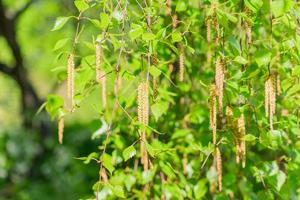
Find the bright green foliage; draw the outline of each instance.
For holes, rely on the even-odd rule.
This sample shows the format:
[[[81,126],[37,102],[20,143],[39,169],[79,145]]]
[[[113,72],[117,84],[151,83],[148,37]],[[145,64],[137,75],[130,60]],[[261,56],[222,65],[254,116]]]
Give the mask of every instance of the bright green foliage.
[[[57,66],[65,65],[64,69],[59,69],[58,80],[66,80],[67,56],[74,51],[76,60],[75,79],[75,104],[74,112],[69,111],[67,98],[63,107],[58,97],[50,96],[46,106],[51,115],[80,115],[82,107],[92,109],[89,115],[90,120],[97,118],[102,124],[92,137],[100,145],[94,152],[82,160],[91,165],[102,165],[107,171],[108,183],[102,180],[90,186],[95,192],[90,194],[92,199],[116,199],[120,198],[139,199],[299,199],[300,177],[300,144],[298,140],[300,132],[299,122],[300,92],[300,37],[299,33],[300,7],[298,2],[287,0],[266,1],[261,0],[229,1],[172,0],[170,17],[166,2],[162,0],[155,1],[151,0],[92,1],[76,0],[74,3],[78,10],[72,17],[58,17],[52,30],[62,31],[65,24],[72,23],[79,26],[73,38],[61,38],[54,47],[58,54]],[[221,56],[225,62],[225,71],[223,113],[218,112],[217,123],[217,141],[223,161],[223,191],[219,192],[214,187],[217,177],[216,171],[212,167],[215,147],[212,143],[212,131],[209,124],[209,87],[214,81],[216,59]],[[236,149],[234,131],[225,115],[226,106],[232,107],[234,120],[245,114],[246,136],[241,139],[246,141],[246,166],[238,165],[235,160]],[[276,100],[276,112],[273,118],[274,130],[270,131],[269,118],[265,116],[265,82],[269,76],[274,74],[280,78],[281,89]],[[150,118],[148,126],[144,127],[137,120],[137,87],[143,81],[147,81],[149,85]],[[95,60],[95,42],[99,42],[102,48],[102,62],[101,67],[106,77],[107,103],[104,107],[101,96],[102,90],[101,83],[96,83]],[[149,170],[144,170],[141,161],[139,129],[146,128],[147,140],[145,147],[149,155],[150,165]],[[183,83],[179,81],[179,60],[180,48],[183,48],[185,60],[184,65],[185,70]],[[211,43],[207,41],[207,20],[211,21]],[[151,85],[155,78],[157,82],[157,90]],[[212,56],[212,62],[208,62],[209,51]],[[94,171],[96,181],[100,172]],[[219,42],[214,41],[219,33]],[[173,23],[177,16],[177,26]],[[214,28],[219,23],[219,29]],[[114,89],[117,84],[119,90]],[[252,38],[249,42],[249,33]]]

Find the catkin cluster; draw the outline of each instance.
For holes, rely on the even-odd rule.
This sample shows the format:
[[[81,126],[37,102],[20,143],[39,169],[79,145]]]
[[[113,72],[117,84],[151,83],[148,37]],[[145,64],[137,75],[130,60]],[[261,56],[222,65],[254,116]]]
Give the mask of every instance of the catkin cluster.
[[[74,102],[73,104],[74,90],[74,73],[75,67],[74,58],[74,54],[71,53],[68,58],[68,62],[67,79],[67,95],[70,100],[71,98],[71,104],[73,108]]]
[[[210,97],[209,102],[210,118],[210,127],[212,128],[213,132],[213,144],[216,144],[216,138],[217,122],[217,116],[216,99],[216,85],[214,84],[213,83],[210,87]]]
[[[179,60],[179,80],[182,81],[184,80],[185,62],[184,64],[185,60],[184,49],[181,45],[180,49]]]
[[[236,120],[235,129],[236,150],[236,161],[239,165],[240,161],[242,161],[242,166],[245,167],[246,161],[246,144],[244,139],[245,133],[246,135],[245,123],[244,114],[240,114],[242,115]]]
[[[223,102],[223,94],[224,86],[225,72],[225,68],[224,61],[219,57],[216,62],[215,71],[215,76],[216,90],[216,94],[218,97],[219,106],[219,110],[222,114]]]
[[[274,75],[272,75],[268,77],[268,78],[265,82],[265,113],[266,117],[269,117],[270,126],[270,130],[273,130],[273,117],[275,113],[276,109],[276,93],[275,84]]]
[[[96,43],[96,81],[102,85],[102,103],[104,108],[106,105],[106,77],[104,72],[101,68],[102,60],[102,48],[100,43]]]
[[[145,125],[140,129],[141,139],[141,163],[143,164],[144,168],[144,170],[148,170],[148,155],[145,147],[146,139],[146,130],[145,126],[147,126],[149,122],[149,109],[148,90],[148,83],[146,82],[142,82],[138,87],[138,121],[143,125]]]

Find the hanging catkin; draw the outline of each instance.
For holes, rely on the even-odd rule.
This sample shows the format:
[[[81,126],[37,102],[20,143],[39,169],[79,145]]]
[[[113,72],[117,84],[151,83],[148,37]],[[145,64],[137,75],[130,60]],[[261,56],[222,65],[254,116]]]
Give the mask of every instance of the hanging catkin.
[[[207,42],[210,43],[211,41],[211,20],[210,19],[206,19],[206,26],[207,30],[206,34]]]
[[[213,144],[216,144],[216,137],[217,121],[216,123],[217,118],[216,103],[216,85],[214,84],[212,84],[210,88],[210,97],[209,101],[210,117],[210,127],[212,128],[213,132]]]
[[[273,130],[273,117],[275,113],[276,107],[276,95],[274,75],[270,75],[266,81],[265,84],[265,107],[266,117],[269,117],[270,129],[271,130]]]
[[[104,72],[101,68],[102,60],[102,49],[101,44],[97,42],[96,45],[96,81],[102,85],[102,103],[104,108],[106,105],[106,77]]]
[[[179,62],[179,80],[182,81],[184,80],[185,62],[184,64],[185,61],[184,48],[183,46],[180,47]]]
[[[217,146],[215,152],[216,168],[218,179],[218,185],[219,191],[222,191],[222,160],[221,153],[218,147]]]
[[[64,117],[60,117],[58,123],[58,140],[61,145],[63,142],[64,125]]]
[[[224,87],[225,69],[223,60],[219,57],[218,58],[216,62],[215,71],[215,76],[216,90],[216,94],[218,97],[219,106],[219,110],[222,114],[223,102],[223,91]]]
[[[74,70],[75,66],[74,61],[74,54],[71,53],[68,58],[68,62],[67,79],[67,95],[70,100],[71,98],[71,105],[73,108],[74,102],[73,104],[74,90]]]
[[[236,136],[237,146],[236,159],[237,163],[240,163],[240,160],[242,160],[242,166],[245,167],[246,161],[246,144],[244,139],[245,133],[246,135],[245,123],[244,114],[240,114],[242,115],[238,118],[236,128],[237,126],[236,134],[235,138]]]
[[[141,139],[141,163],[143,164],[144,168],[144,170],[148,170],[148,157],[147,152],[145,148],[146,138],[146,131],[145,126],[148,125],[149,117],[149,109],[148,90],[148,83],[146,82],[142,82],[138,87],[138,121],[143,125],[145,125],[140,129]]]

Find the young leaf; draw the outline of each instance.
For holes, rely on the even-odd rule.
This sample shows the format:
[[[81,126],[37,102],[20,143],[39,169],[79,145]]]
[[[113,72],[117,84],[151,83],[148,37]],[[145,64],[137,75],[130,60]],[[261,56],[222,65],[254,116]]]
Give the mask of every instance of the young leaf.
[[[60,30],[66,23],[71,17],[58,17],[55,22],[54,27],[50,30],[53,31]]]
[[[89,5],[83,0],[75,0],[74,3],[79,12],[83,12],[89,8]]]
[[[122,155],[123,153],[123,157],[125,161],[126,161],[131,158],[135,155],[136,155],[136,148],[135,150],[134,146],[130,145],[132,146],[127,147],[123,152]]]

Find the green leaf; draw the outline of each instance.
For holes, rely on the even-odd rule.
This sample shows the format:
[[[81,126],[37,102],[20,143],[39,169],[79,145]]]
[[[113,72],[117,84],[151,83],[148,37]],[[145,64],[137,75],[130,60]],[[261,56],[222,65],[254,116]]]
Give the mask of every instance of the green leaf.
[[[108,15],[106,13],[102,12],[101,14],[100,12],[100,26],[102,29],[106,29],[107,28],[109,24],[109,20],[110,20]]]
[[[172,38],[172,43],[178,42],[182,41],[182,37],[180,32],[174,31],[176,32],[173,32],[171,36]]]
[[[167,165],[162,161],[161,162],[160,160],[159,165],[164,173],[169,177],[167,178],[174,179],[176,176],[172,168]]]
[[[261,50],[259,50],[255,53],[254,58],[255,56],[255,60],[259,67],[261,67],[261,66],[269,64],[271,57],[271,52],[265,49]]]
[[[71,17],[58,17],[55,22],[54,27],[50,30],[53,31],[60,30],[66,23]]]
[[[178,1],[176,7],[176,12],[182,12],[186,10],[187,8],[186,2],[184,1]]]
[[[64,47],[70,39],[71,38],[66,38],[62,39],[56,42],[56,43],[53,50],[55,51],[60,49]]]
[[[155,157],[155,153],[153,148],[146,140],[145,142],[145,146],[147,151],[151,157]]]
[[[202,199],[205,195],[206,194],[208,189],[207,190],[206,184],[207,180],[205,179],[201,179],[194,187],[193,189],[195,196],[196,199]]]
[[[89,8],[89,5],[84,1],[86,0],[75,0],[74,3],[79,12],[83,12]]]
[[[155,39],[156,36],[152,33],[146,32],[148,33],[144,33],[142,36],[142,39],[146,41],[150,41]]]
[[[277,182],[276,187],[277,191],[280,191],[282,187],[285,182],[287,177],[285,173],[283,171],[279,170],[279,172],[277,174]]]
[[[279,17],[287,13],[288,10],[292,7],[294,3],[292,1],[288,0],[274,0],[276,1],[272,1],[272,7],[271,5],[273,16],[274,14],[275,18]]]
[[[292,86],[287,92],[286,96],[290,96],[300,91],[300,84],[296,84]]]
[[[114,186],[111,188],[114,195],[116,195],[116,196],[121,198],[125,198],[125,196],[124,191],[122,186],[118,185]]]
[[[46,106],[46,110],[50,115],[53,120],[56,117],[58,117],[60,109],[62,109],[64,105],[64,101],[60,96],[56,95],[48,95],[47,100]]]
[[[125,179],[126,179],[125,183],[124,183],[127,190],[127,191],[131,191],[132,186],[136,183],[136,177],[132,175],[128,174]]]
[[[236,62],[243,65],[247,64],[248,62],[246,59],[241,56],[237,56],[234,60]]]
[[[132,146],[127,147],[123,152],[122,155],[123,153],[123,157],[125,161],[126,161],[136,155],[136,148],[135,150],[134,146],[130,145]]]
[[[151,112],[152,112],[154,116],[156,121],[160,118],[158,117],[160,117],[167,112],[168,108],[168,102],[160,102],[153,104],[151,107]]]
[[[142,181],[141,181],[143,185],[148,183],[152,181],[152,180],[155,175],[156,169],[156,165],[155,167],[149,170],[146,170],[142,172]]]
[[[129,37],[133,40],[139,37],[143,34],[143,29],[140,25],[134,24],[132,26],[133,30],[132,28],[129,32]]]
[[[253,141],[257,139],[254,135],[250,134],[248,134],[244,136],[244,140],[247,141]]]
[[[256,13],[262,6],[263,5],[263,1],[261,0],[245,0],[245,5],[254,12]]]
[[[149,69],[150,74],[155,78],[159,77],[161,73],[161,72],[157,67],[153,66],[152,65]]]
[[[110,172],[111,175],[115,169],[112,163],[112,157],[108,154],[104,154],[101,158],[101,162],[102,162],[104,167]]]

